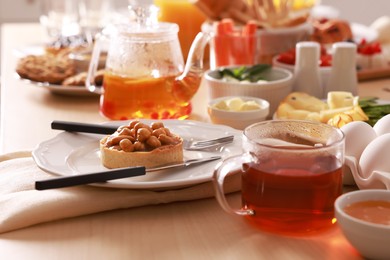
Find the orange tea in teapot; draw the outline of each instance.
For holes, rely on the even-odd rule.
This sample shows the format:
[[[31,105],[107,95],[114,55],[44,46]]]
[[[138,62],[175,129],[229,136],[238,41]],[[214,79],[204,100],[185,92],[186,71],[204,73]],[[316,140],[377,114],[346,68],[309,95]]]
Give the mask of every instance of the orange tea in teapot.
[[[105,93],[101,96],[101,102],[100,109],[103,115],[114,120],[124,120],[136,118],[157,119],[184,119],[188,117],[192,109],[187,95],[192,95],[187,92],[195,93],[198,88],[200,83],[200,78],[189,76],[180,81],[176,81],[176,76],[168,76],[156,78],[136,78],[122,77],[106,71],[104,78],[103,88]]]

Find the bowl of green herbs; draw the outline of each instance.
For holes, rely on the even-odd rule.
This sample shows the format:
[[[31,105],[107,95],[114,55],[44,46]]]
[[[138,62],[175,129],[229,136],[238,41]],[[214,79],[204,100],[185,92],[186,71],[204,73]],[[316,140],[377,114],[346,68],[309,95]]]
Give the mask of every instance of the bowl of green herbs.
[[[289,94],[292,90],[293,74],[286,69],[274,67],[268,64],[255,64],[257,65],[220,67],[206,72],[204,77],[210,99],[229,96],[246,96],[259,98],[267,100],[270,104],[270,114],[272,115],[283,98]]]

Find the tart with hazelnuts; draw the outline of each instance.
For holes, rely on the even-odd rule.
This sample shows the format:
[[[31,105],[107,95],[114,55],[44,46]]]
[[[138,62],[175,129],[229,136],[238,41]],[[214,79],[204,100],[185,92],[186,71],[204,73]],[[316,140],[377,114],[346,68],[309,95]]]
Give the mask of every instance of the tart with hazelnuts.
[[[179,162],[183,162],[183,139],[177,135],[173,134],[162,122],[155,122],[149,125],[143,123],[138,121],[131,121],[129,124],[118,127],[117,131],[111,135],[107,136],[100,140],[100,144],[101,160],[103,165],[108,168],[118,168],[136,166],[143,166],[149,168],[166,164]]]

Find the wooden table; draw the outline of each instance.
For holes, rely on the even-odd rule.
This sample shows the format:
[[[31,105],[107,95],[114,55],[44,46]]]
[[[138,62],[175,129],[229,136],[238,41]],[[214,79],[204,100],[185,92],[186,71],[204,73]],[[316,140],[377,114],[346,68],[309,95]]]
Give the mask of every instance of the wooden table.
[[[46,223],[0,235],[0,259],[7,259],[226,259],[362,259],[346,240],[337,227],[330,231],[317,236],[298,238],[285,237],[260,232],[252,228],[243,220],[225,213],[218,205],[214,198],[202,200],[120,210]],[[98,97],[69,97],[52,94],[48,91],[16,79],[14,70],[17,59],[13,50],[42,42],[46,39],[44,32],[38,24],[5,24],[2,28],[1,81],[1,124],[0,153],[5,153],[23,150],[31,150],[39,143],[54,136],[59,133],[50,129],[50,123],[53,119],[92,122],[102,122],[107,120],[98,113]],[[359,85],[359,91],[362,96],[375,95],[383,99],[390,99],[390,92],[384,89],[389,88],[390,80],[368,81]],[[203,86],[194,99],[194,111],[192,119],[203,121],[208,121],[205,105],[207,94]],[[240,194],[232,194],[227,197],[234,203],[239,203]]]

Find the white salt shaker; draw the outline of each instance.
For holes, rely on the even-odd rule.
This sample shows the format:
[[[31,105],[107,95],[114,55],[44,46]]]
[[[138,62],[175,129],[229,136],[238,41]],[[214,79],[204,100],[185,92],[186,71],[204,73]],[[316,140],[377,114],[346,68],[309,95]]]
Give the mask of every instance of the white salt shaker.
[[[331,72],[325,89],[326,93],[332,91],[343,91],[350,92],[354,95],[357,95],[357,87],[358,83],[356,65],[356,61],[357,49],[356,44],[349,42],[339,42],[333,44],[332,49],[333,55]]]
[[[320,54],[320,44],[316,42],[300,42],[296,44],[296,62],[294,70],[294,74],[293,91],[304,92],[310,95],[314,96],[318,98],[323,98],[324,93],[321,84],[319,68]]]

